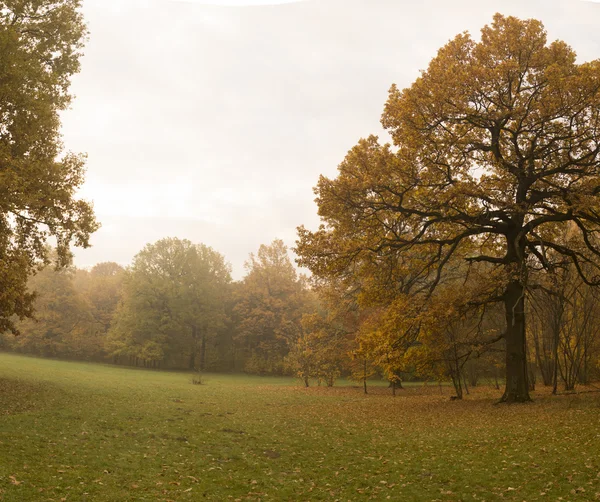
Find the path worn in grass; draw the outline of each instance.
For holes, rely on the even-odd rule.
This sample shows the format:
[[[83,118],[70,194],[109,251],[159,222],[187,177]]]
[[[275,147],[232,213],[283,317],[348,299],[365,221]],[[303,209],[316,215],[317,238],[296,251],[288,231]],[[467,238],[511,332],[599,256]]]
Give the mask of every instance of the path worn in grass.
[[[406,389],[393,399],[384,387],[365,397],[356,388],[303,388],[288,379],[209,375],[206,385],[192,386],[188,374],[164,373],[87,364],[52,361],[0,354],[0,501],[233,500],[470,500],[600,500],[600,394],[553,397],[537,394],[534,404],[493,406],[498,391],[480,390],[464,402],[450,402],[448,388],[441,396],[438,387]]]

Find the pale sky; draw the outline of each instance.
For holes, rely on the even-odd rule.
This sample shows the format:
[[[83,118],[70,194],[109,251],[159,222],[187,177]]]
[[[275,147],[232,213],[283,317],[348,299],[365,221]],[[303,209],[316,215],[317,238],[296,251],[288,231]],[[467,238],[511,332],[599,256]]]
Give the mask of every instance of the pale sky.
[[[318,221],[312,188],[320,175],[335,176],[337,166],[359,138],[382,132],[379,120],[391,83],[406,88],[447,41],[466,29],[476,37],[495,12],[542,20],[551,39],[563,39],[577,51],[580,61],[600,58],[600,3],[580,0],[415,0],[312,0],[292,2],[281,0],[84,0],[83,11],[91,32],[80,74],[73,79],[72,90],[76,97],[71,109],[63,114],[64,143],[69,150],[88,153],[87,180],[80,196],[93,202],[102,228],[91,237],[92,249],[75,251],[75,264],[84,268],[102,261],[116,261],[126,266],[143,246],[164,237],[177,237],[212,246],[232,264],[234,278],[241,279],[248,254],[279,237],[293,247],[298,225],[316,228]]]

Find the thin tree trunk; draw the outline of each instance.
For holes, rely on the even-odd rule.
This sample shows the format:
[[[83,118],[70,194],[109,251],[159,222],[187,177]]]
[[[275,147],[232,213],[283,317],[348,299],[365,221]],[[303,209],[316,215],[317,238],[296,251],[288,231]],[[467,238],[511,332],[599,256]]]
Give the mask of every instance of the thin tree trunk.
[[[531,362],[531,355],[526,343],[526,355],[527,365],[528,387],[530,391],[535,391],[536,376],[536,369],[535,362]]]
[[[463,394],[461,381],[460,372],[456,372],[456,370],[452,368],[451,373],[451,377],[456,394],[456,399],[462,400],[461,399],[463,398]]]
[[[586,333],[584,334],[583,355],[583,366],[581,371],[579,375],[579,380],[582,385],[588,385],[589,382],[588,379],[588,334],[586,329]]]
[[[189,366],[189,370],[194,371],[196,370],[196,363],[197,341],[197,328],[194,324],[191,329],[192,329],[192,334],[191,332],[192,340],[190,350]]]
[[[552,394],[556,396],[557,392],[558,381],[559,363],[558,353],[559,337],[560,333],[558,329],[555,329],[554,335],[553,358],[553,389]]]
[[[202,334],[200,352],[200,371],[204,371],[205,367],[206,349],[206,334],[205,329]]]
[[[469,389],[467,384],[467,380],[466,376],[463,371],[462,375],[464,386],[467,395],[469,395],[470,394]]]
[[[532,331],[533,335],[535,354],[535,358],[540,369],[544,386],[550,386],[552,382],[552,377],[550,369],[547,363],[547,356],[542,361],[542,350],[540,347],[538,330],[536,329]]]

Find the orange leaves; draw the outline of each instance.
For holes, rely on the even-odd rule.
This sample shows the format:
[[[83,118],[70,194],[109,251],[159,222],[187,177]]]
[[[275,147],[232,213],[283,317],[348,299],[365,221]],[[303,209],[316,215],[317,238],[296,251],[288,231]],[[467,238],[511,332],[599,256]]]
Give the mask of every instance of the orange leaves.
[[[302,332],[301,323],[302,315],[313,310],[315,299],[307,287],[305,278],[297,275],[288,254],[287,248],[281,240],[276,240],[270,245],[261,245],[257,254],[251,254],[246,266],[248,272],[236,292],[236,304],[233,314],[238,318],[236,339],[246,347],[250,356],[245,365],[245,370],[252,373],[276,373],[282,370],[284,356],[300,337]]]
[[[394,146],[380,145],[375,135],[362,140],[344,157],[335,180],[321,177],[315,190],[322,224],[315,233],[300,227],[297,249],[301,264],[310,268],[319,284],[331,283],[360,319],[358,354],[368,355],[389,374],[392,366],[400,366],[403,355],[409,347],[421,363],[429,359],[431,372],[440,375],[440,363],[459,382],[462,367],[472,354],[478,355],[483,342],[477,339],[482,330],[472,328],[481,310],[470,306],[506,301],[506,320],[511,314],[509,289],[524,291],[531,271],[550,270],[558,261],[571,261],[589,284],[595,283],[600,271],[600,247],[595,235],[600,229],[600,193],[597,188],[600,154],[600,62],[577,65],[573,50],[563,42],[548,43],[542,22],[496,15],[490,25],[483,28],[479,42],[464,32],[440,49],[425,72],[406,90],[391,87],[381,122],[393,138]],[[489,326],[492,341],[504,332],[514,347],[523,347],[524,324],[509,321],[504,330]],[[516,351],[514,368],[508,367],[515,388],[526,388],[525,353]],[[577,245],[562,242],[556,237],[569,222],[580,238]],[[527,400],[526,391],[510,390],[512,400]],[[410,343],[425,345],[425,349],[411,347]]]

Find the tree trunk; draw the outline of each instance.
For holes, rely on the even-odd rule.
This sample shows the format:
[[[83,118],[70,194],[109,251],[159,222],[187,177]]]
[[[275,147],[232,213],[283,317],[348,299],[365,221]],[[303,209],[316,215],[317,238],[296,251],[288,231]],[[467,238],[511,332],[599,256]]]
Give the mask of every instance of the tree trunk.
[[[237,361],[236,357],[237,353],[237,347],[235,343],[232,344],[231,355],[231,370],[235,372],[237,369]]]
[[[508,284],[504,298],[506,321],[506,385],[504,394],[500,401],[509,403],[518,402],[527,402],[532,400],[529,395],[528,374],[526,351],[525,317],[524,306],[525,293],[524,287],[519,281],[513,280]]]
[[[189,366],[189,370],[194,371],[196,370],[196,363],[197,341],[197,328],[194,324],[192,327],[192,334],[191,332],[192,340],[190,353]]]
[[[467,395],[470,395],[469,388],[468,388],[466,375],[465,375],[463,371],[462,375],[464,386],[465,391]]]
[[[535,391],[536,378],[537,374],[536,372],[537,368],[535,362],[531,361],[531,355],[529,350],[527,346],[527,342],[525,340],[526,348],[527,371],[528,381],[528,385],[529,391]]]
[[[560,332],[558,328],[556,328],[553,334],[554,338],[553,355],[553,389],[552,394],[555,395],[557,394],[558,381],[559,365],[558,350],[559,348]]]
[[[588,370],[588,334],[587,331],[584,335],[583,346],[583,365],[579,375],[579,382],[583,385],[588,385],[589,381]]]
[[[206,330],[203,330],[201,341],[200,354],[200,371],[204,371],[205,367],[206,347]]]
[[[533,335],[534,342],[535,358],[541,373],[544,386],[552,386],[552,369],[551,365],[548,360],[547,355],[545,350],[544,353],[544,357],[542,360],[542,349],[539,342],[539,334],[537,328],[531,331]]]
[[[461,382],[461,378],[460,371],[456,371],[456,368],[453,368],[450,373],[453,384],[455,390],[456,396],[455,398],[461,400],[463,397],[463,391]]]

